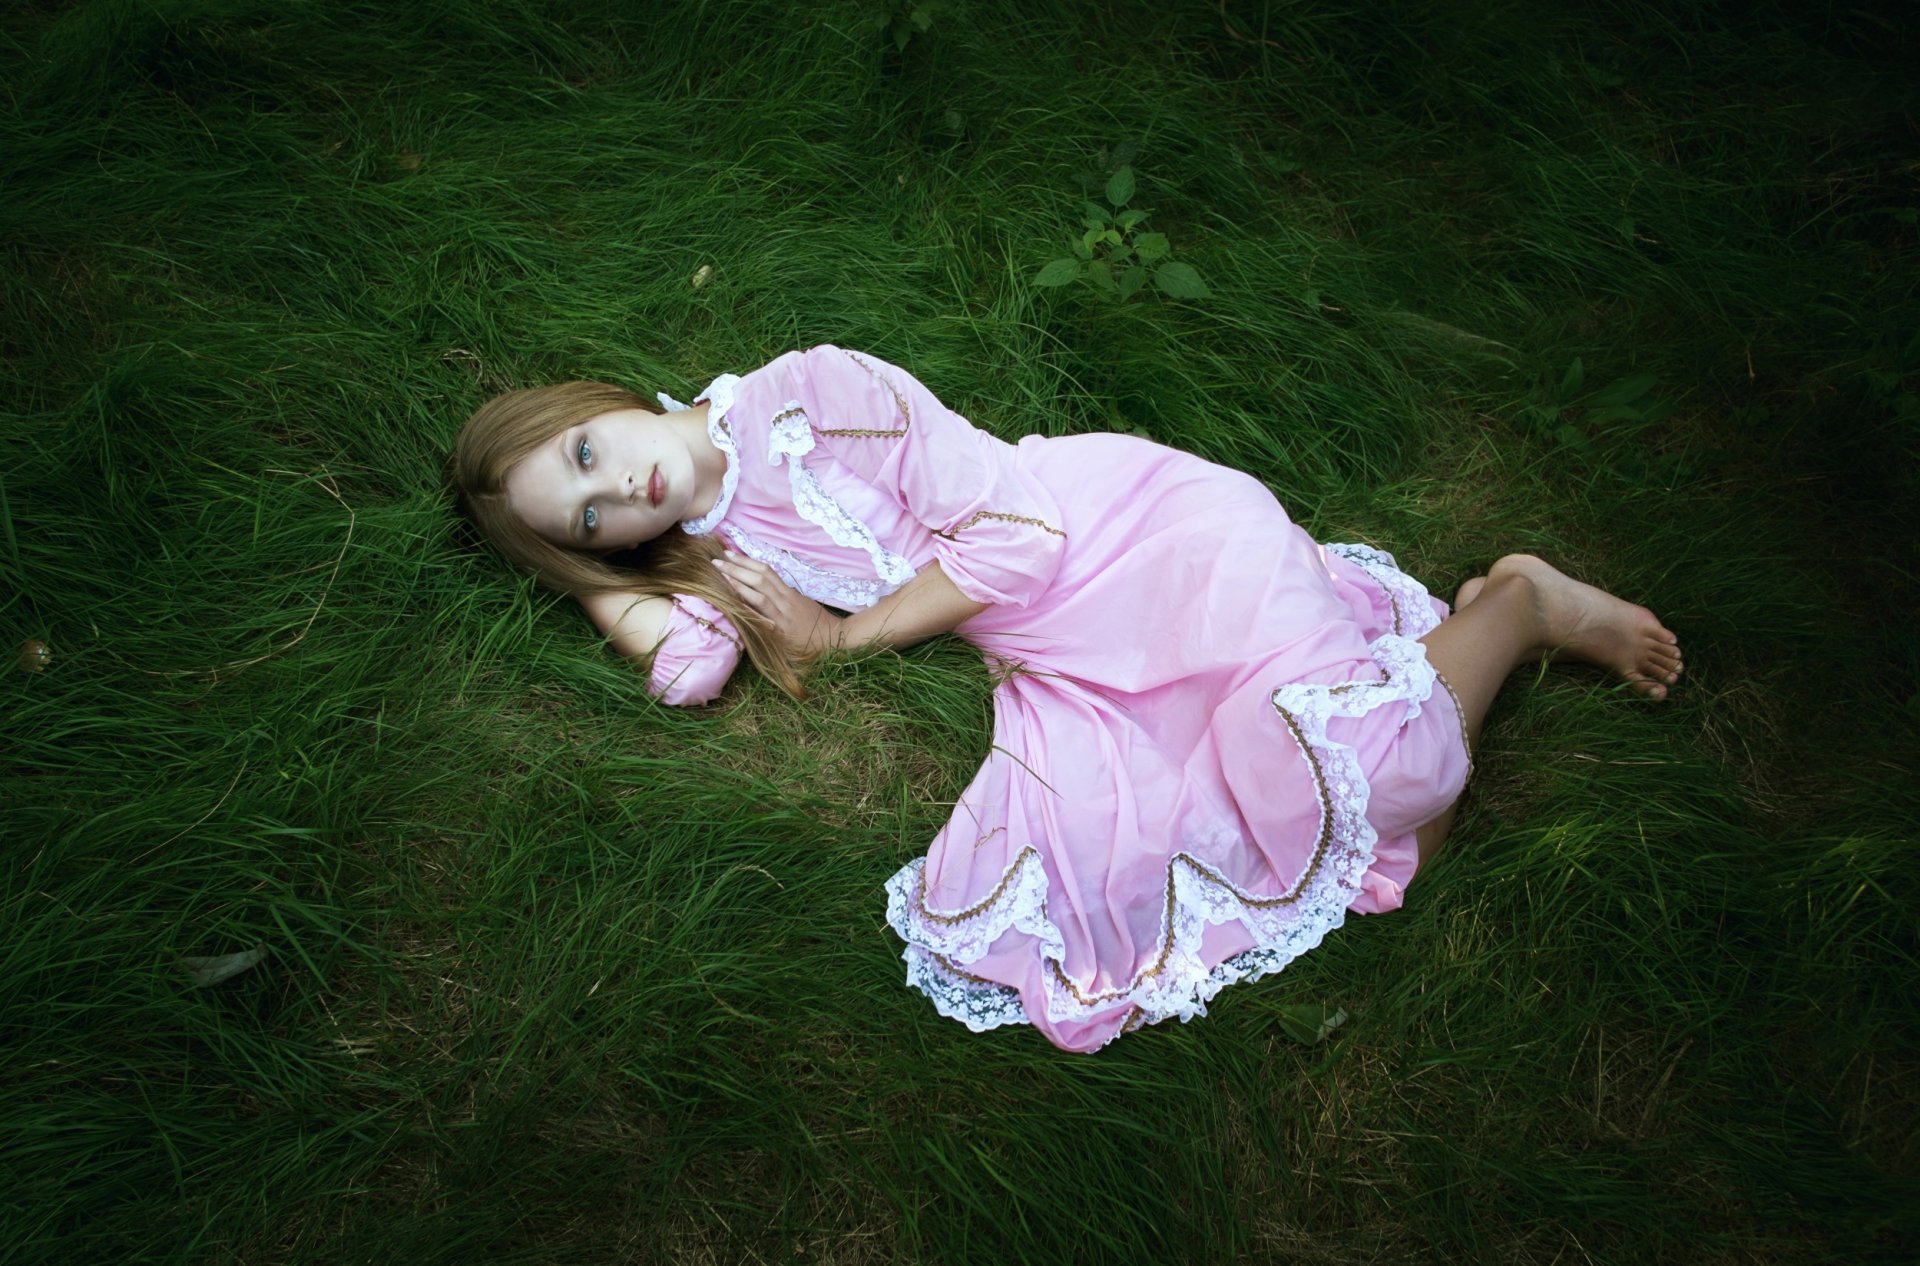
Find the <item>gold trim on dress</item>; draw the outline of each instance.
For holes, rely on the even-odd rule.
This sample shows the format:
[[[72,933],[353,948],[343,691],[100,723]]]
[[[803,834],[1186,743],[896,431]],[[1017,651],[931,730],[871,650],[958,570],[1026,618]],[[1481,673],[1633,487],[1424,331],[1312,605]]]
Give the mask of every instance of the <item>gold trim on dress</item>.
[[[1336,696],[1341,695],[1353,689],[1369,686],[1387,684],[1391,682],[1391,677],[1386,671],[1376,665],[1376,670],[1381,675],[1378,683],[1372,683],[1351,681],[1334,685],[1328,687],[1328,694]]]
[[[1290,890],[1274,897],[1255,897],[1185,852],[1176,853],[1167,865],[1160,950],[1152,963],[1121,987],[1092,994],[1085,994],[1057,960],[1044,959],[1054,979],[1080,1006],[1091,1007],[1127,996],[1165,970],[1174,944],[1173,915],[1177,900],[1173,866],[1184,863],[1207,880],[1229,891],[1244,904],[1259,909],[1273,909],[1298,902],[1322,866],[1333,839],[1332,803],[1322,764],[1293,714],[1276,703],[1272,704],[1306,757],[1314,778],[1322,820],[1310,862]],[[993,891],[979,903],[950,915],[935,914],[927,905],[925,867],[921,871],[914,901],[922,918],[948,926],[979,915],[998,902],[1024,865],[1027,855],[1038,851],[1028,845],[1007,869]],[[966,973],[937,952],[934,959],[962,978],[1005,989],[1010,987]]]
[[[910,406],[895,385],[858,354],[847,350],[846,354],[886,387],[893,396],[905,423],[898,430],[859,428],[823,428],[815,426],[816,433],[821,436],[859,438],[903,438],[911,428],[912,422]]]
[[[1129,995],[1143,983],[1157,977],[1166,967],[1173,945],[1172,914],[1177,900],[1172,865],[1185,857],[1177,853],[1166,871],[1166,888],[1160,951],[1153,963],[1136,974],[1125,986],[1091,995],[1083,994],[1078,985],[1065,972],[1062,963],[1051,959],[1045,960],[1055,979],[1082,1006],[1093,1006]]]
[[[678,598],[673,598],[672,604],[690,619],[721,637],[734,644],[736,648],[745,651],[742,639],[712,621],[702,617],[685,606]]]
[[[958,534],[986,519],[990,519],[1018,523],[1039,528],[1049,533],[1065,539],[1067,535],[1063,530],[1054,527],[1036,518],[986,510],[976,512],[964,522],[949,530],[936,530],[932,534],[949,540],[955,540]]]
[[[1322,864],[1333,835],[1332,802],[1324,771],[1318,756],[1306,738],[1295,716],[1276,702],[1271,705],[1286,725],[1307,760],[1314,778],[1321,817],[1321,826],[1312,857],[1298,883],[1290,893],[1274,899],[1241,898],[1261,908],[1271,908],[1297,901]]]
[[[1460,730],[1460,738],[1467,757],[1468,767],[1465,781],[1471,780],[1475,767],[1474,757],[1468,733],[1465,712],[1457,693],[1450,683],[1436,668],[1435,677],[1445,689],[1452,700]]]
[[[1032,855],[1038,861],[1038,850],[1027,845],[1007,868],[994,890],[978,903],[966,909],[949,914],[935,913],[926,903],[926,867],[922,866],[916,892],[915,903],[922,917],[935,924],[952,925],[977,916],[996,903],[1022,869],[1028,856]],[[975,843],[975,849],[994,833],[990,832]]]

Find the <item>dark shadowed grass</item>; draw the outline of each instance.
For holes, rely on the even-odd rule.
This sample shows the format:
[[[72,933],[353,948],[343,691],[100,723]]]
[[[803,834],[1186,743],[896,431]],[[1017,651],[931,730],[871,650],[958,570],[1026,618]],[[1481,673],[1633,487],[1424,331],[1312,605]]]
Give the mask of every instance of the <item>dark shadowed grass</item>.
[[[0,633],[50,646],[50,668],[5,676],[0,944],[1,1257],[22,1261],[1896,1261],[1915,1238],[1915,727],[1920,721],[1914,534],[1920,404],[1911,39],[1894,6],[1728,13],[1712,6],[945,5],[899,50],[858,5],[94,2],[10,8],[1,19]],[[1651,708],[1578,668],[1519,674],[1496,708],[1453,842],[1398,915],[1353,922],[1279,977],[1223,993],[1209,1016],[1068,1058],[1024,1029],[972,1036],[905,989],[880,884],[924,848],[988,747],[991,683],[959,642],[827,667],[802,706],[745,672],[713,709],[660,709],[569,607],[515,583],[455,522],[439,472],[458,422],[491,391],[587,375],[679,394],[819,340],[873,349],[1003,436],[1125,428],[1255,473],[1316,536],[1380,544],[1443,595],[1507,550],[1528,549],[1656,608],[1686,641],[1689,676],[1671,704]],[[1143,207],[1214,294],[1196,304],[1035,288],[1128,143]],[[267,960],[223,984],[193,989],[178,960],[262,947]],[[1325,1045],[1289,1039],[1286,1006],[1327,1004],[1350,1018]],[[1653,382],[1623,414],[1597,395],[1636,374]]]

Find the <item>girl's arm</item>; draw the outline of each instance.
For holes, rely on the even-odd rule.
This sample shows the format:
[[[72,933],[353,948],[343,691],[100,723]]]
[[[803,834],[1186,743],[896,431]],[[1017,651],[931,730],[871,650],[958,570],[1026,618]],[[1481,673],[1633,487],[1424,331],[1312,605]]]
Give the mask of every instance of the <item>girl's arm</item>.
[[[629,659],[638,659],[652,654],[665,635],[667,622],[673,610],[672,600],[664,597],[621,592],[605,592],[581,596],[579,600],[595,626],[616,652]]]
[[[905,647],[949,631],[988,607],[966,597],[936,563],[929,564],[904,586],[863,611],[842,618],[790,588],[764,563],[730,554],[714,563],[749,605],[768,618],[789,644],[802,654],[881,647]]]
[[[669,597],[616,592],[582,597],[582,606],[615,651],[647,671],[649,692],[663,702],[677,706],[703,704],[717,698],[741,657],[741,639],[724,613],[696,597],[684,595]]]

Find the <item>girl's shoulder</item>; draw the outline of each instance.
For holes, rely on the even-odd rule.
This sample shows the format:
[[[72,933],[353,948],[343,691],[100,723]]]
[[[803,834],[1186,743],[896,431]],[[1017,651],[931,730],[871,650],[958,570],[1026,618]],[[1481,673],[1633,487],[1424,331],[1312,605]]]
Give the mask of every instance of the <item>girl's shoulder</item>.
[[[831,412],[887,383],[878,358],[829,344],[791,351],[739,377],[723,376],[724,390],[715,394],[716,407],[725,402],[725,417],[736,440],[746,440],[752,451],[787,427],[824,410]],[[893,393],[882,392],[882,399],[894,399]]]
[[[799,395],[818,382],[835,378],[853,365],[860,355],[831,344],[820,344],[808,348],[789,351],[738,378],[736,392],[758,398]]]

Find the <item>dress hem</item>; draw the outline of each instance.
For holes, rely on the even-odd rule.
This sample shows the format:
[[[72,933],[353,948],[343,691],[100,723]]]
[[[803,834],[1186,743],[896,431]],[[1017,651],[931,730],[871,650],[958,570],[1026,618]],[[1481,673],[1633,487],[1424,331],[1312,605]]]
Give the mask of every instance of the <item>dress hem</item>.
[[[1119,1020],[1085,1050],[1097,1049],[1121,1033],[1176,1017],[1184,1022],[1205,1014],[1208,1003],[1226,986],[1281,970],[1342,924],[1373,859],[1378,836],[1366,815],[1371,789],[1353,748],[1327,736],[1328,719],[1358,716],[1398,703],[1413,720],[1440,680],[1416,638],[1439,622],[1421,586],[1396,568],[1390,556],[1364,547],[1328,547],[1365,569],[1391,597],[1399,632],[1382,634],[1370,646],[1379,679],[1331,684],[1291,683],[1271,693],[1274,711],[1311,766],[1322,817],[1312,859],[1284,893],[1268,895],[1246,892],[1184,849],[1169,861],[1161,938],[1153,957],[1122,987],[1091,992],[1066,974],[1064,936],[1047,914],[1048,877],[1038,849],[1023,849],[984,900],[962,910],[937,911],[925,904],[925,857],[907,864],[888,881],[888,921],[904,941],[908,984],[927,995],[939,1013],[979,1033],[1011,1023],[1035,1023],[1020,989],[968,972],[1010,930],[1031,936],[1041,960],[1039,999],[1050,1039],[1053,1025]],[[1206,927],[1237,921],[1255,943],[1209,966],[1202,957]]]

